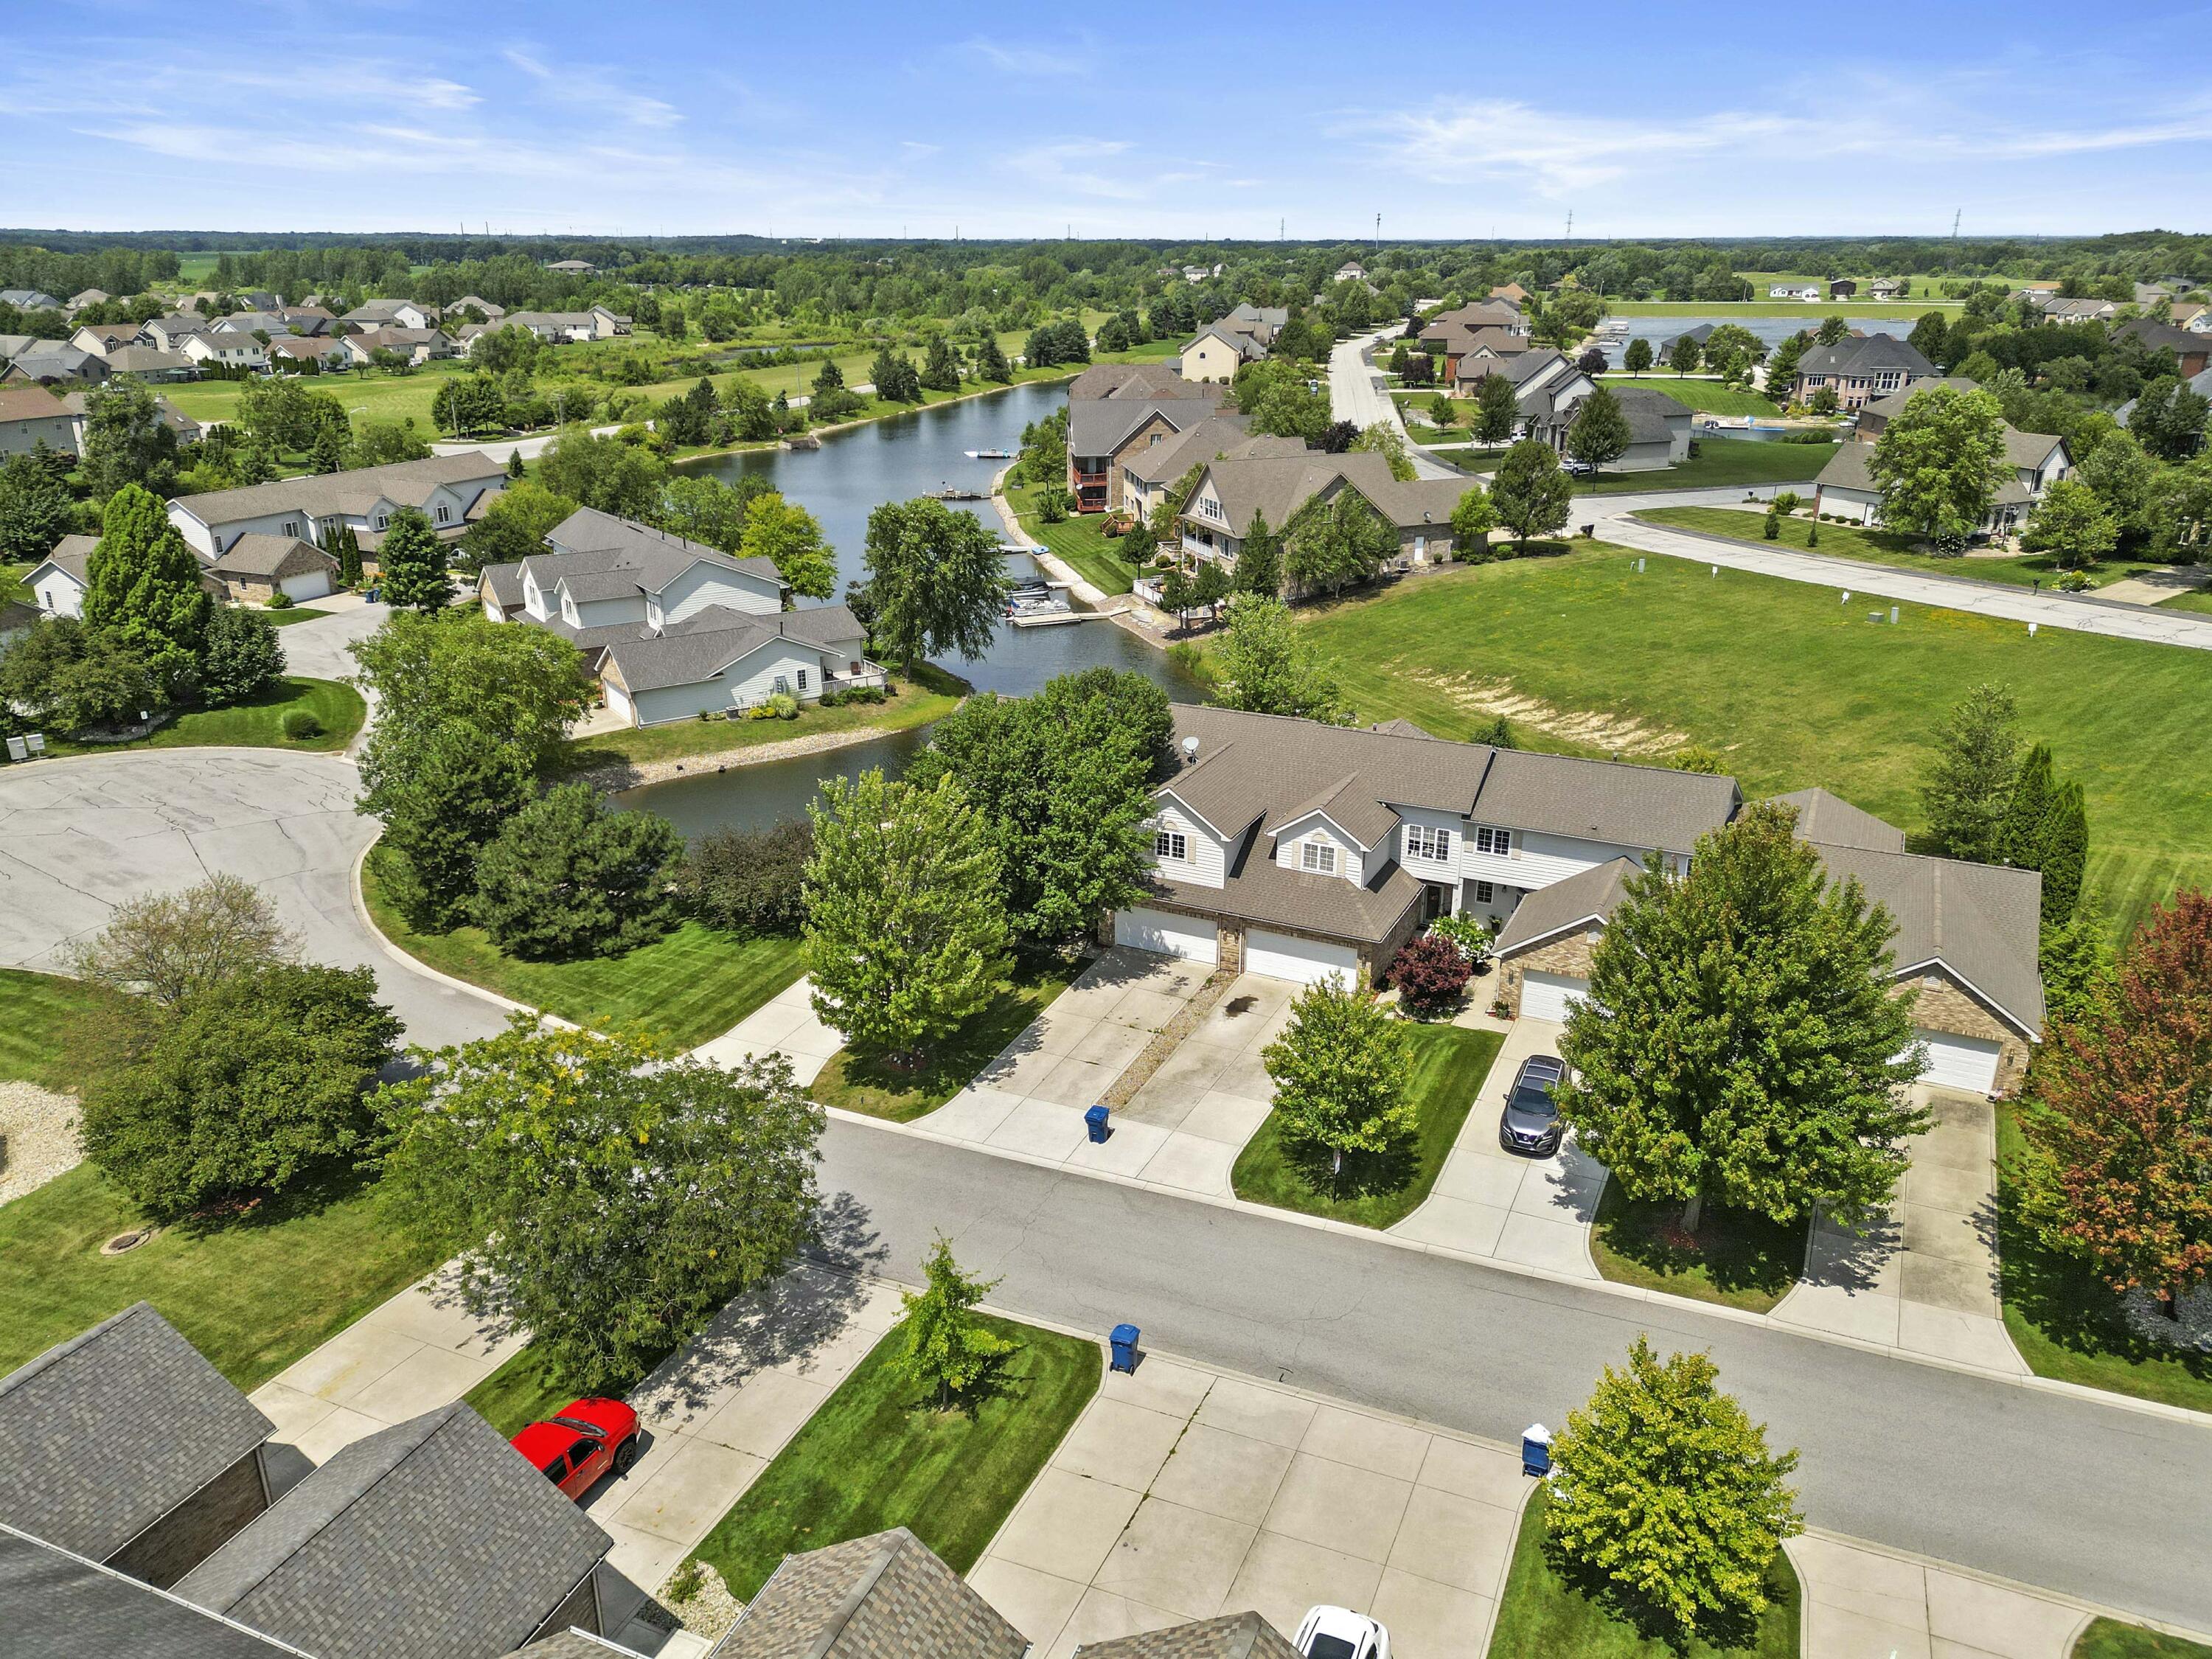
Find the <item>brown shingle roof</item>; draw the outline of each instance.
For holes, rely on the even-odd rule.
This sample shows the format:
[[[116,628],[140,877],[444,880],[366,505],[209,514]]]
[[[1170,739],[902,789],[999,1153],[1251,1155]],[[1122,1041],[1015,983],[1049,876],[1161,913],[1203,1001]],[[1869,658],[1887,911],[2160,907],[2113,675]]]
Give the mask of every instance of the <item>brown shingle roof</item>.
[[[1299,1659],[1297,1650],[1256,1612],[1247,1611],[1080,1646],[1075,1651],[1078,1659]]]
[[[903,1527],[786,1558],[715,1650],[716,1659],[1022,1659],[1030,1645],[1024,1638]]]
[[[1815,787],[1774,797],[1777,803],[1794,807],[1797,813],[1796,833],[1804,839],[1835,845],[1899,853],[1905,851],[1905,832],[1825,789]]]

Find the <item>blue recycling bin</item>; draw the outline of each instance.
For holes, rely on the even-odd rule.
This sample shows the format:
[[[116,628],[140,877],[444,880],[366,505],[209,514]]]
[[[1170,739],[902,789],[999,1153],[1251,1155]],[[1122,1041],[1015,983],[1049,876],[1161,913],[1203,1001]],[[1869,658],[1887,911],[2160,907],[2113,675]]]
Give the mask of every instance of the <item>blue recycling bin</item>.
[[[1093,1143],[1104,1143],[1109,1136],[1109,1108],[1102,1103],[1093,1105],[1085,1111],[1085,1117],[1089,1140]]]
[[[1113,1328],[1109,1336],[1112,1370],[1134,1374],[1137,1360],[1137,1346],[1139,1336],[1139,1328],[1133,1324],[1122,1323]]]
[[[1550,1431],[1541,1424],[1534,1424],[1524,1431],[1522,1443],[1524,1475],[1542,1478],[1549,1474],[1552,1467]]]

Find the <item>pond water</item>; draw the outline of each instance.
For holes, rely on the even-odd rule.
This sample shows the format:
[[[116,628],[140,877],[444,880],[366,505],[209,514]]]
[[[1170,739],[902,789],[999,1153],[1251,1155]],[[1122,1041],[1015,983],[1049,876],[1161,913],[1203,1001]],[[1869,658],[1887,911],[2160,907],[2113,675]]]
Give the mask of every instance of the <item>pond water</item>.
[[[1040,383],[918,410],[825,436],[817,450],[750,452],[694,463],[692,468],[726,480],[759,475],[817,516],[837,556],[839,598],[845,581],[862,574],[866,519],[875,507],[951,486],[985,489],[1006,461],[970,459],[969,449],[1018,449],[1022,428],[1061,404],[1066,386]],[[652,785],[621,794],[619,804],[659,811],[689,836],[720,826],[757,828],[802,815],[825,776],[854,775],[876,766],[895,775],[927,739],[927,732],[909,732],[828,752]],[[941,665],[982,690],[1024,696],[1060,674],[1101,664],[1147,674],[1180,701],[1198,701],[1201,689],[1161,652],[1111,622],[1091,622],[1020,630],[1001,624],[983,659],[972,662],[949,659]],[[997,535],[1003,528],[987,501],[952,504],[977,515]],[[1037,574],[1035,561],[1019,555],[1007,558],[1011,574]]]

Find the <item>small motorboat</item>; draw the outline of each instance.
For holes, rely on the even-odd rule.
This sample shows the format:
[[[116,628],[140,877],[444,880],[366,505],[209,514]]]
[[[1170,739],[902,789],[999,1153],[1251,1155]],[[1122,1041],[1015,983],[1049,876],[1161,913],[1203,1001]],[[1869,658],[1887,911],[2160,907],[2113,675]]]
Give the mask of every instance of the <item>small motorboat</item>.
[[[1014,452],[1003,448],[981,448],[965,451],[969,458],[979,459],[1011,459],[1014,458]]]

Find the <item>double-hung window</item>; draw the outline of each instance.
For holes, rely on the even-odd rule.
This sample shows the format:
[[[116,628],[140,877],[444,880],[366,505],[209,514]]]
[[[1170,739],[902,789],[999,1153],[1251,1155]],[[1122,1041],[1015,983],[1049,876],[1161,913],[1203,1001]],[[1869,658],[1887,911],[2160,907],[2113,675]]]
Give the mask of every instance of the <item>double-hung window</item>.
[[[1451,852],[1452,831],[1448,829],[1415,824],[1407,827],[1406,851],[1407,856],[1439,862],[1449,861]]]
[[[1476,825],[1473,832],[1477,853],[1506,856],[1511,853],[1511,833],[1510,830],[1485,825]]]
[[[1307,872],[1334,875],[1337,872],[1338,850],[1334,844],[1322,840],[1310,839],[1301,843],[1300,856],[1300,869]]]
[[[1163,830],[1156,832],[1154,850],[1156,858],[1165,860],[1188,861],[1188,843],[1185,833],[1176,830]]]
[[[1478,881],[1474,884],[1474,896],[1476,902],[1485,904],[1495,902],[1495,885],[1489,881]]]

